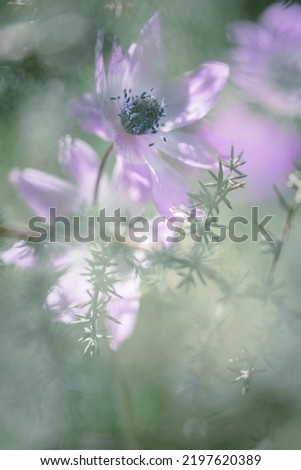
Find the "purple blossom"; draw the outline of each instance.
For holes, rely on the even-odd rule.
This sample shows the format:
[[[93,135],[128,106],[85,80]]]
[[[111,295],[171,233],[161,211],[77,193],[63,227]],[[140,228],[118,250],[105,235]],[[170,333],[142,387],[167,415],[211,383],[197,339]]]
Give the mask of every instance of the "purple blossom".
[[[301,6],[297,4],[286,6],[282,3],[277,2],[266,9],[258,23],[247,21],[236,22],[230,27],[229,37],[236,47],[233,53],[235,64],[232,71],[233,81],[245,91],[247,99],[255,101],[279,113],[290,116],[301,116]]]
[[[94,193],[99,165],[99,157],[93,148],[84,141],[66,136],[60,141],[58,158],[62,171],[66,178],[62,178],[33,168],[13,169],[10,174],[10,181],[21,197],[33,211],[37,215],[48,218],[50,207],[56,208],[58,215],[70,215],[79,213],[79,211],[92,207]],[[141,179],[137,182],[129,180],[126,188],[128,193],[125,195],[125,186],[121,187],[121,173],[124,171],[121,162],[117,161],[110,183],[105,174],[101,181],[96,202],[98,206],[114,209],[123,207],[128,210],[129,206],[134,213],[138,211],[149,190],[149,181]],[[131,199],[131,196],[139,186],[140,195],[139,200]]]
[[[84,275],[86,267],[81,257],[79,262],[74,264],[60,277],[58,281],[51,289],[47,297],[45,305],[55,316],[56,320],[66,323],[70,323],[76,318],[75,315],[84,315],[87,310],[87,305],[91,300],[90,294],[93,293],[93,286],[88,277]],[[106,312],[113,320],[106,319],[105,324],[109,336],[111,336],[110,347],[114,350],[118,349],[121,345],[132,333],[135,326],[140,305],[140,282],[138,277],[131,273],[126,276],[123,280],[115,283],[114,286],[117,296],[112,296],[109,301],[106,307]],[[101,294],[98,299],[101,300]]]
[[[1,263],[8,265],[14,265],[21,269],[30,271],[35,270],[51,269],[59,272],[69,267],[72,259],[72,251],[65,245],[61,243],[47,243],[39,244],[26,242],[25,240],[20,240],[0,254]]]
[[[11,181],[22,198],[37,215],[48,217],[50,207],[57,208],[57,215],[69,215],[76,214],[80,208],[89,208],[93,202],[93,196],[99,163],[98,155],[89,145],[78,139],[73,140],[68,135],[60,143],[59,161],[64,172],[69,179],[64,179],[44,172],[29,168],[23,170],[15,169],[11,172]],[[35,243],[29,244],[21,240],[1,254],[1,261],[6,264],[14,264],[22,269],[39,269],[46,264],[41,261],[47,261],[47,266],[57,271],[64,271],[50,291],[45,304],[54,314],[57,320],[68,322],[73,319],[75,314],[84,312],[83,308],[78,308],[77,304],[87,304],[90,298],[89,293],[94,290],[91,283],[83,274],[85,270],[85,261],[90,259],[89,247],[85,244],[77,245],[46,243],[42,245]],[[107,308],[108,314],[115,319],[117,323],[106,319],[106,325],[108,332],[113,338],[109,345],[116,350],[132,332],[137,319],[139,304],[139,279],[133,272],[124,272],[122,280],[115,283],[114,287],[119,297],[114,296],[108,301]],[[127,200],[124,196],[124,189],[121,193],[115,186],[117,182],[120,169],[116,168],[113,175],[113,191],[107,178],[102,179],[97,202],[103,207],[113,210],[124,206]],[[133,201],[130,210],[136,212],[141,206],[140,202]],[[138,184],[142,192],[143,181]],[[133,191],[130,184],[128,190]]]
[[[125,182],[142,179],[148,182],[148,190],[159,212],[166,217],[182,206],[188,207],[189,199],[187,194],[190,190],[183,178],[160,156],[160,151],[189,165],[200,168],[213,162],[207,143],[196,134],[191,125],[205,116],[215,103],[228,78],[228,66],[218,62],[207,63],[196,70],[174,80],[164,81],[164,64],[161,41],[160,16],[157,12],[144,26],[137,42],[132,44],[125,53],[115,41],[107,71],[105,69],[103,55],[103,34],[99,35],[96,47],[96,94],[87,94],[73,103],[71,113],[85,131],[94,133],[106,141],[113,142],[117,157],[123,160]]]
[[[8,265],[15,265],[22,269],[27,270],[32,270],[36,268],[39,263],[39,257],[34,247],[22,240],[17,242],[11,247],[5,251],[1,253],[1,263]]]
[[[268,118],[250,111],[246,105],[236,103],[228,106],[213,117],[203,130],[205,136],[223,158],[229,157],[231,145],[233,145],[236,156],[243,151],[243,159],[247,162],[243,169],[247,176],[247,190],[243,193],[252,199],[252,200],[273,195],[272,184],[285,186],[288,174],[293,169],[295,161],[301,157],[301,136],[295,128]]]

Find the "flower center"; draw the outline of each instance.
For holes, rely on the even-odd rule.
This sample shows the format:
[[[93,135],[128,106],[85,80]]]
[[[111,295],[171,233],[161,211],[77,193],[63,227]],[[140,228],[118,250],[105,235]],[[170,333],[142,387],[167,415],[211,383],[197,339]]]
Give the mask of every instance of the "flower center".
[[[124,103],[119,116],[120,116],[121,123],[126,132],[133,135],[141,135],[151,133],[156,133],[159,126],[160,118],[166,115],[164,110],[165,104],[163,99],[161,103],[151,94],[152,90],[148,93],[144,92],[139,96],[131,96],[131,91],[124,90]]]

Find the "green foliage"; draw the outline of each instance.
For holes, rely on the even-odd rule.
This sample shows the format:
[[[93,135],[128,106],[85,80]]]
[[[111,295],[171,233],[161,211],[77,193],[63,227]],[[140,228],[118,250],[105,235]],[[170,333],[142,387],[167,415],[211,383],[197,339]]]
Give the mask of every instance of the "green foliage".
[[[213,180],[213,182],[205,183],[199,180],[200,188],[198,195],[195,193],[191,194],[192,199],[196,201],[195,207],[200,207],[204,209],[207,217],[220,213],[219,207],[222,202],[230,209],[232,209],[231,204],[227,196],[228,196],[230,192],[241,188],[245,185],[245,181],[242,181],[247,177],[240,171],[240,167],[246,163],[242,159],[243,154],[242,153],[235,157],[234,152],[234,148],[232,145],[229,161],[221,160],[218,161],[218,172],[215,173],[209,169],[209,173]]]

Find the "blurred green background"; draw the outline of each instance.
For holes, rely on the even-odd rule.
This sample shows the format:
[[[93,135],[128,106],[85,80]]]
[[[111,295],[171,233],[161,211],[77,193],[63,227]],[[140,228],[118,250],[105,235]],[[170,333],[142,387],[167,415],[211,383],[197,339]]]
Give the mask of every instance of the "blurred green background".
[[[276,312],[270,301],[265,304],[257,300],[254,286],[254,299],[243,299],[239,296],[240,280],[246,272],[255,273],[259,286],[271,260],[262,256],[258,244],[234,245],[228,242],[222,245],[216,260],[233,290],[222,293],[212,284],[199,285],[187,294],[175,289],[169,296],[160,285],[144,293],[136,331],[116,355],[116,363],[104,352],[103,357],[91,359],[82,356],[82,348],[76,341],[80,334],[79,328],[53,323],[42,308],[53,274],[24,273],[14,267],[2,267],[0,273],[0,449],[87,449],[141,448],[152,449],[250,449],[301,449],[301,369],[300,322],[297,315],[291,315],[290,321],[274,331],[273,324],[289,312]],[[57,141],[66,133],[85,138],[101,153],[105,146],[95,137],[83,134],[65,114],[70,99],[94,88],[94,47],[97,30],[101,27],[106,31],[105,51],[108,55],[115,34],[125,48],[135,39],[145,21],[158,9],[162,15],[168,75],[173,76],[194,68],[204,61],[215,60],[229,62],[228,46],[225,34],[227,23],[239,19],[254,19],[272,2],[259,0],[123,0],[120,17],[113,8],[114,0],[25,0],[0,3],[0,191],[2,215],[8,222],[23,225],[29,213],[7,182],[10,168],[30,166],[59,174],[57,159]],[[286,294],[293,309],[300,310],[300,221],[297,217],[278,274],[279,280],[287,281]],[[262,360],[263,373],[254,374],[249,393],[242,397],[241,383],[231,384],[236,376],[228,369],[229,359],[246,354],[242,349],[255,354],[263,349],[267,352],[269,365]],[[263,203],[263,211],[276,214],[274,228],[280,230],[284,215],[275,203]],[[250,208],[240,205],[238,196],[232,201],[243,216]],[[9,246],[10,240],[1,240],[2,247]]]

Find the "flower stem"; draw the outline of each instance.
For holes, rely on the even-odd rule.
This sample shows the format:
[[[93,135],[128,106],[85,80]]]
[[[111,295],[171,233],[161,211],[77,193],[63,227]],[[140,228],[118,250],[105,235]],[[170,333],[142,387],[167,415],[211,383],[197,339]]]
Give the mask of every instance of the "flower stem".
[[[35,232],[31,232],[30,230],[22,229],[18,229],[4,225],[0,225],[0,238],[10,238],[20,240],[28,241],[29,238],[31,238],[31,242],[35,237]],[[136,242],[134,242],[129,239],[124,240],[120,240],[116,236],[116,242],[124,245],[129,248],[133,250],[138,250],[142,251],[149,252],[149,248],[143,246]]]
[[[108,148],[103,156],[103,157],[100,164],[94,189],[93,198],[93,202],[96,203],[97,199],[98,191],[100,182],[107,160],[113,149],[113,144],[111,144]]]
[[[112,377],[114,382],[115,392],[120,429],[127,449],[135,449],[139,448],[135,427],[135,417],[132,399],[128,385],[124,376],[119,366],[116,353],[110,349],[109,352],[112,369]]]
[[[273,258],[270,270],[268,276],[268,283],[271,287],[274,282],[275,273],[278,265],[280,257],[283,251],[284,244],[289,234],[292,224],[293,217],[295,216],[298,206],[298,204],[294,204],[287,210],[287,215],[284,226],[282,230],[280,238],[278,244],[278,248]]]
[[[29,230],[23,229],[18,229],[10,227],[4,225],[0,225],[0,237],[14,238],[19,240],[23,240],[27,241],[28,238],[34,236],[34,235],[33,231],[32,234]]]

